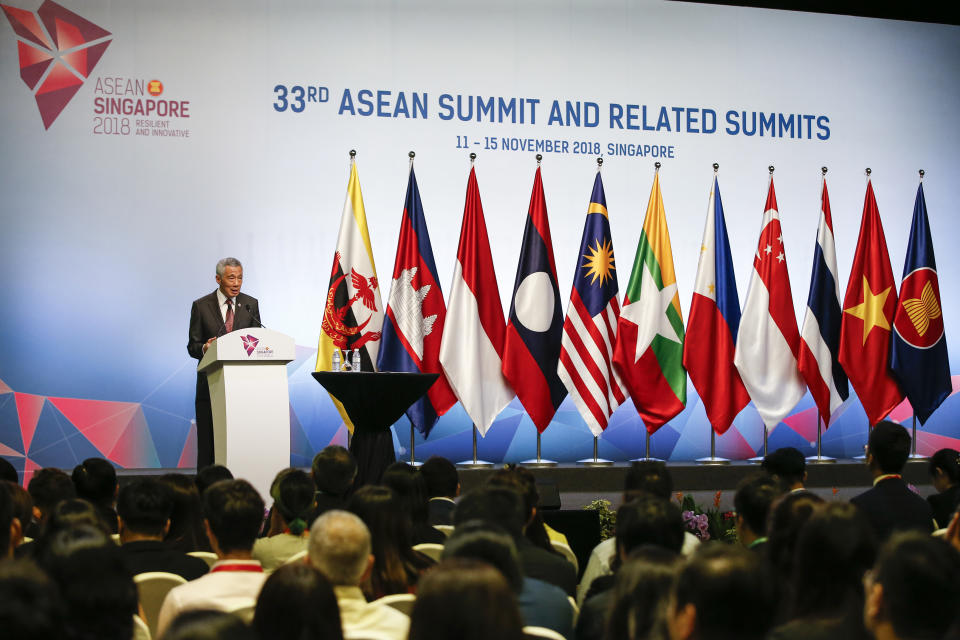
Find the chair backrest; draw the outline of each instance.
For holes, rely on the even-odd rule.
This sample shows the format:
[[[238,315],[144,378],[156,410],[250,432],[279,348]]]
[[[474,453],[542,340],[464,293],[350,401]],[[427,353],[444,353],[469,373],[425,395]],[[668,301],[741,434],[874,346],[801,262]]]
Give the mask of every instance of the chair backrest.
[[[411,615],[416,598],[414,594],[390,594],[373,601],[373,604],[380,604],[389,606],[408,616]]]
[[[133,615],[134,620],[132,640],[151,640],[152,637],[150,629],[145,621],[137,615]]]
[[[576,629],[576,626],[580,611],[580,609],[576,601],[571,595],[567,597],[572,609],[572,627]]]
[[[170,590],[178,585],[186,583],[186,579],[179,575],[165,572],[148,572],[135,575],[134,580],[138,593],[138,599],[144,614],[150,637],[157,635],[157,627],[160,610],[165,597]]]
[[[525,638],[529,640],[565,640],[564,636],[559,633],[558,632],[548,628],[535,626],[525,626],[522,630]]]
[[[238,606],[228,610],[227,612],[240,618],[244,623],[248,625],[252,623],[254,616],[256,604],[255,601],[251,601],[250,603]]]
[[[435,543],[422,543],[413,546],[413,549],[429,557],[437,562],[440,561],[443,549],[443,545]]]
[[[303,563],[306,558],[308,554],[308,550],[305,549],[291,556],[282,563],[285,564],[290,564]]]
[[[433,525],[433,527],[442,533],[446,536],[449,537],[453,531],[454,527],[451,525]]]
[[[577,558],[571,547],[563,543],[551,540],[551,545],[553,549],[563,555],[568,561],[572,563],[578,575],[579,575],[579,566]]]
[[[208,567],[212,567],[217,560],[217,556],[215,553],[206,551],[194,551],[192,552],[188,552],[187,556],[188,555],[199,558],[203,560],[207,563]]]

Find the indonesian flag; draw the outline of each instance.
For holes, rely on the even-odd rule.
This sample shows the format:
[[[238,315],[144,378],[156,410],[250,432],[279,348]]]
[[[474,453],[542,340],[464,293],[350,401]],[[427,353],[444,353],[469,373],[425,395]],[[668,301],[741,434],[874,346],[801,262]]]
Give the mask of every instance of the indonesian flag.
[[[680,306],[669,235],[657,171],[654,178],[645,218],[619,321],[614,352],[614,362],[649,433],[653,433],[683,410],[686,402],[686,372],[683,365],[684,329]]]
[[[540,169],[536,171],[516,277],[506,334],[503,362],[503,371],[539,432],[546,429],[568,392],[556,372],[560,354],[563,320],[554,256]]]
[[[460,238],[440,352],[440,361],[454,392],[483,437],[497,415],[509,404],[514,395],[502,371],[502,356],[505,334],[505,325],[475,171],[472,167],[468,181],[466,199]]]
[[[795,318],[783,240],[773,180],[771,175],[752,276],[740,325],[734,361],[749,395],[768,429],[774,427],[786,417],[804,395],[806,388],[798,368],[800,338]]]
[[[882,225],[871,181],[868,179],[859,238],[843,304],[839,360],[855,389],[871,425],[880,421],[904,399],[890,369],[891,328],[897,301],[897,292]]]
[[[704,405],[707,417],[716,433],[724,434],[738,413],[749,403],[750,399],[734,363],[736,339],[741,319],[741,314],[734,270],[718,182],[716,177],[710,195],[684,346],[683,363]]]

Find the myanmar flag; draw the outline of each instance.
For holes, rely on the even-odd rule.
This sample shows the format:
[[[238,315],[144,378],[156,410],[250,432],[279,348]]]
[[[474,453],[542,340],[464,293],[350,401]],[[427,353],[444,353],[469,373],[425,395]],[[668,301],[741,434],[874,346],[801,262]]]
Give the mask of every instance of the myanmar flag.
[[[683,410],[686,400],[686,372],[682,363],[684,340],[684,328],[678,294],[671,247],[657,172],[654,179],[645,219],[619,321],[614,357],[614,362],[650,434]]]

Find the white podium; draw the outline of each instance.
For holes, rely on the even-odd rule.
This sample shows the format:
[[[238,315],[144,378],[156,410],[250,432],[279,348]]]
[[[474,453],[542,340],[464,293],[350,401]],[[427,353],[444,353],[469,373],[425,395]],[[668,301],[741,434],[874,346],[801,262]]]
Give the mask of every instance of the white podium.
[[[227,466],[236,477],[248,480],[259,492],[266,503],[270,503],[269,489],[276,472],[290,465],[290,423],[288,382],[286,364],[295,359],[294,338],[265,328],[247,328],[234,331],[219,338],[211,344],[198,366],[198,371],[207,374],[213,419],[215,463]]]

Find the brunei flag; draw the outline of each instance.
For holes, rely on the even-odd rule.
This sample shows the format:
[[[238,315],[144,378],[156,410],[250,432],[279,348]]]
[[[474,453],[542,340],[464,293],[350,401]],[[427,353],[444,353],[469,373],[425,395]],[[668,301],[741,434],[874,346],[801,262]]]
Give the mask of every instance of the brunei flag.
[[[347,191],[325,303],[316,366],[317,371],[330,371],[332,354],[339,349],[342,359],[346,358],[345,350],[360,349],[362,370],[374,371],[383,321],[383,310],[355,159],[351,159],[351,169]],[[331,396],[348,429],[353,432],[353,425],[342,405]]]
[[[645,219],[619,321],[614,356],[614,362],[649,433],[654,432],[684,409],[686,401],[686,372],[683,366],[684,330],[674,269],[671,245],[657,172],[654,179]]]

